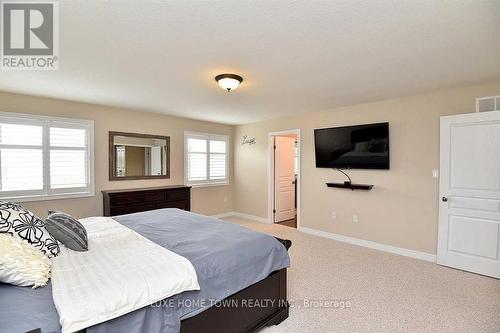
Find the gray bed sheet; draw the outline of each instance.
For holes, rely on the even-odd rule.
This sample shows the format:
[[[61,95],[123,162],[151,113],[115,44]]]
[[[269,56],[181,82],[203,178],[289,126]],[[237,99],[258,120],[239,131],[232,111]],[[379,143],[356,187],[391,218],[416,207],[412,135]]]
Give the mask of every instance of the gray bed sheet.
[[[128,332],[132,333],[147,332],[178,332],[180,328],[180,320],[194,316],[211,306],[215,300],[220,300],[265,278],[272,272],[290,266],[290,260],[285,247],[272,236],[256,232],[234,224],[213,218],[177,209],[161,209],[150,211],[113,217],[118,222],[132,229],[152,241],[190,260],[196,271],[201,290],[186,292],[174,296],[160,303],[137,310],[115,319],[87,328],[87,333],[116,332]],[[34,289],[23,287],[17,287],[0,283],[0,332],[10,333],[25,332],[39,327],[44,332],[60,332],[59,318],[53,303],[50,284],[44,288]]]

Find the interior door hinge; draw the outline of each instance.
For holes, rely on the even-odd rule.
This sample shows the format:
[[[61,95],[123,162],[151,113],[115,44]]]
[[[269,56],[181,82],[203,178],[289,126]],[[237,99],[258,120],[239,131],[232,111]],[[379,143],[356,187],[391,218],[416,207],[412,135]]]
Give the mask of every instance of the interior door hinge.
[[[273,213],[276,213],[276,211],[277,210],[273,209]]]
[[[275,146],[274,144],[273,149],[276,150],[276,145]]]

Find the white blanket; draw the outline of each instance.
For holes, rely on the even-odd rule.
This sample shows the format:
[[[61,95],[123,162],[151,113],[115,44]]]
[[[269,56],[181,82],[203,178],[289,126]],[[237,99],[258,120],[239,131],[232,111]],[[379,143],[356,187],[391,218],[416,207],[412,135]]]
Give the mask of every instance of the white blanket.
[[[59,315],[63,333],[73,332],[120,316],[182,292],[190,290],[199,290],[196,273],[191,263],[186,259],[154,243],[110,218],[98,217],[80,220],[87,230],[90,249],[86,252],[76,252],[62,246],[60,254],[52,260],[52,290],[54,303]]]

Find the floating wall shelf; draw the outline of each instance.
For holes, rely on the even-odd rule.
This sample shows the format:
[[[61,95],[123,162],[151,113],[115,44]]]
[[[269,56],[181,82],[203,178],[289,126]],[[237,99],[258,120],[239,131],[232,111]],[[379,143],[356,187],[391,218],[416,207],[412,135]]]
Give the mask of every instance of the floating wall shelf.
[[[372,189],[374,185],[365,184],[345,183],[327,183],[325,184],[329,187],[341,188],[353,190],[364,190],[368,191]]]

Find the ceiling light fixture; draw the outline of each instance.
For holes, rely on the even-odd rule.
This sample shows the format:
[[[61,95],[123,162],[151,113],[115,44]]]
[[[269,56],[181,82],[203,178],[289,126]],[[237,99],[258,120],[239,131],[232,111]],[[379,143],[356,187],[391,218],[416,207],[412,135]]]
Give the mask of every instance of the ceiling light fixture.
[[[244,79],[240,76],[235,74],[220,74],[215,77],[215,79],[218,83],[220,87],[228,91],[229,92],[232,90],[236,89],[243,80]]]

